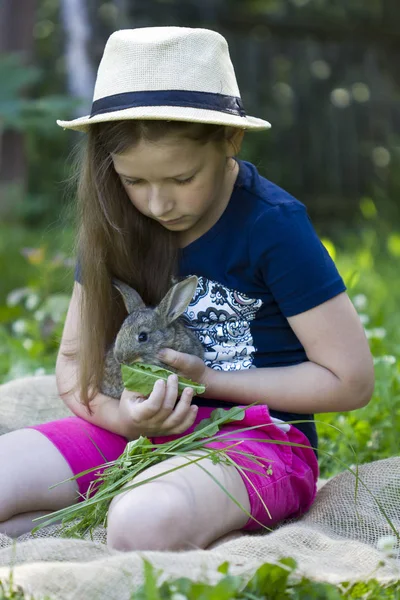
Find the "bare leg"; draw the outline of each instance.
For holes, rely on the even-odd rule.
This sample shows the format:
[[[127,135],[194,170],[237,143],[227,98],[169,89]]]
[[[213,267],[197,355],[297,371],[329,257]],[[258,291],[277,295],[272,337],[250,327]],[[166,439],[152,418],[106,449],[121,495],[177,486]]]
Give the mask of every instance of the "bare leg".
[[[67,462],[55,446],[39,431],[31,429],[23,429],[0,435],[0,531],[12,535],[18,535],[32,529],[32,513],[46,514],[78,502],[78,486],[75,480],[64,483],[50,490],[51,486],[70,478],[73,474]]]
[[[231,532],[243,528],[249,517],[220,487],[212,477],[206,473],[197,464],[189,464],[181,469],[164,475],[159,478],[121,494],[112,500],[108,516],[107,542],[109,546],[123,551],[138,550],[176,550],[206,548],[213,542]],[[238,470],[233,466],[220,463],[214,464],[207,457],[199,462],[249,513],[250,503],[246,487]],[[196,451],[196,455],[173,457],[149,468],[134,479],[135,482],[144,480],[157,474],[186,463],[201,453]]]
[[[39,522],[33,522],[33,520],[43,515],[49,514],[53,511],[33,511],[35,512],[23,513],[12,517],[6,521],[0,523],[0,532],[13,538],[16,538],[22,535],[31,531],[35,527],[41,523]]]

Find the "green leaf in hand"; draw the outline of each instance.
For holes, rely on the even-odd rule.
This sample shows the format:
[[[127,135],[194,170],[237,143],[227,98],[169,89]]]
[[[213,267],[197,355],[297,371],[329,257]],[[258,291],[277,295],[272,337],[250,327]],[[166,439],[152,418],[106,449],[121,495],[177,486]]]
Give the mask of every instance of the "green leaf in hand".
[[[239,409],[238,407],[234,407],[229,410],[221,408],[218,408],[213,411],[208,419],[203,419],[194,429],[195,432],[199,431],[206,427],[210,426],[214,423],[214,427],[210,427],[210,429],[207,429],[207,435],[212,436],[216,434],[219,430],[221,424],[216,422],[222,418],[224,425],[231,422],[243,420],[245,415],[244,409]]]
[[[124,387],[129,390],[146,396],[150,394],[156,381],[160,378],[167,382],[167,378],[174,372],[158,366],[141,363],[134,363],[131,365],[121,365],[121,371]],[[196,396],[205,392],[205,386],[179,376],[178,377],[178,393],[181,394],[186,386],[193,389]]]

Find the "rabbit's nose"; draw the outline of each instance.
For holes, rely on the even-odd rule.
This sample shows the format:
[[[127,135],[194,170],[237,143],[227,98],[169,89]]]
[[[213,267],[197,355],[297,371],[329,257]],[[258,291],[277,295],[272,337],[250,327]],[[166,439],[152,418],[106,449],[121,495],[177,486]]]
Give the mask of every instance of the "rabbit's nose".
[[[141,356],[137,355],[132,355],[134,356],[129,356],[129,363],[138,362],[143,362],[143,358]]]
[[[128,354],[120,355],[116,354],[115,358],[118,362],[129,365],[135,362],[143,362],[143,358],[137,354],[135,355],[126,355]]]

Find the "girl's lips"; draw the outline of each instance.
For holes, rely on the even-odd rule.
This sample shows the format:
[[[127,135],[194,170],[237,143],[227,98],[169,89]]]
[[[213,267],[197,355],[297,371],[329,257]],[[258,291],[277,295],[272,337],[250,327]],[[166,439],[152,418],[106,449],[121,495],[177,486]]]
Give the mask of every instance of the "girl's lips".
[[[173,224],[181,220],[183,218],[181,217],[173,220],[166,221],[162,221],[162,223],[167,224]]]

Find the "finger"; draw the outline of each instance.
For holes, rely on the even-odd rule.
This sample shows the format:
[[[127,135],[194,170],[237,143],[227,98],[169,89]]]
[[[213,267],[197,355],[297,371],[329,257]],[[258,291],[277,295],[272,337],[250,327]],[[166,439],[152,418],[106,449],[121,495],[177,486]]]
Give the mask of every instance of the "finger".
[[[192,405],[189,409],[187,415],[181,423],[181,424],[174,428],[169,433],[174,435],[183,433],[193,425],[196,419],[198,412],[198,406]]]
[[[176,404],[177,399],[178,395],[178,378],[177,374],[173,374],[168,377],[167,382],[166,390],[162,407],[160,411],[164,413],[167,417],[173,410]]]
[[[160,409],[163,404],[165,393],[165,382],[160,379],[155,382],[153,389],[149,397],[145,399],[140,399],[139,403],[135,402],[135,410],[137,411],[137,415],[138,419],[142,420],[146,420],[153,417],[158,413]]]
[[[153,414],[152,419],[153,423],[157,423],[163,425],[165,420],[167,419],[174,409],[178,395],[178,379],[177,375],[173,374],[168,377],[166,384],[163,400],[160,407],[157,412]]]
[[[192,418],[193,412],[197,413],[197,409],[192,410],[191,402],[193,397],[193,390],[190,388],[185,388],[182,394],[180,399],[171,415],[164,421],[163,426],[164,430],[174,429],[183,425],[187,420]]]
[[[183,376],[186,371],[190,371],[197,362],[197,357],[189,354],[180,352],[169,348],[165,348],[159,355],[162,361],[167,364]]]

